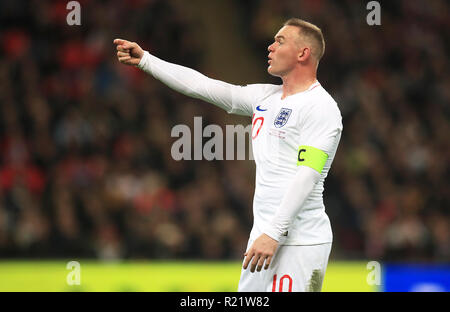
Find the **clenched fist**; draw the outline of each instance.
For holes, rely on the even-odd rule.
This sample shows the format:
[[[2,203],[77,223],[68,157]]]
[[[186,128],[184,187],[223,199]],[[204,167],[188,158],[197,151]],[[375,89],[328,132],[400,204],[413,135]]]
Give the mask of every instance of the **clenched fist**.
[[[112,42],[117,45],[116,50],[117,48],[117,56],[119,61],[124,64],[137,66],[144,54],[144,50],[136,43],[121,39],[116,39]]]

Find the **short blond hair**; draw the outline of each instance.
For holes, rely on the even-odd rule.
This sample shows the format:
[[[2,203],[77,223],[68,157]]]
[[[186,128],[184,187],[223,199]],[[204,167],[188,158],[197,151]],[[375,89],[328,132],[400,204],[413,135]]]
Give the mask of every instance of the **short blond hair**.
[[[291,18],[285,22],[283,26],[294,26],[299,27],[300,31],[299,35],[305,39],[305,40],[311,44],[311,49],[312,49],[311,53],[316,59],[318,63],[324,54],[325,50],[325,43],[324,38],[322,32],[320,28],[313,24],[298,18]]]

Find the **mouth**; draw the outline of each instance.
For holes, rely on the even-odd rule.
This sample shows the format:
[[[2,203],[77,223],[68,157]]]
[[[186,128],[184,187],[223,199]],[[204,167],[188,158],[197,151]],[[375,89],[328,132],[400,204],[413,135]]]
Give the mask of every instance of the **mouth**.
[[[270,57],[268,57],[268,64],[271,64],[272,60],[272,58]]]

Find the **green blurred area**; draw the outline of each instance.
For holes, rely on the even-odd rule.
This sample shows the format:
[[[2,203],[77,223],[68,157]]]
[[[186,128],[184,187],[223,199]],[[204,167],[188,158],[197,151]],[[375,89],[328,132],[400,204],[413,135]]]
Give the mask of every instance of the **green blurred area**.
[[[89,260],[77,260],[80,264],[80,285],[69,285],[66,278],[74,271],[66,268],[68,261],[6,261],[0,262],[0,291],[41,291],[48,292],[77,291],[100,292],[109,291],[113,292],[122,291],[173,292],[232,292],[236,291],[240,274],[241,262],[233,262],[146,261],[138,262],[101,262]],[[378,291],[375,287],[367,284],[366,280],[368,272],[366,268],[367,262],[331,262],[328,267],[322,290],[326,292],[341,291],[359,291],[363,292]]]

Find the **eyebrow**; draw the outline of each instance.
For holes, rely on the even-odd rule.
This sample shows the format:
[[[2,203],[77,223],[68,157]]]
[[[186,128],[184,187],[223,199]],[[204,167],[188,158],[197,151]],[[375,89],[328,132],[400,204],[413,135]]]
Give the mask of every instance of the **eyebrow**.
[[[281,35],[277,35],[279,36],[275,36],[274,39],[280,38],[281,39],[285,39],[285,37]]]

